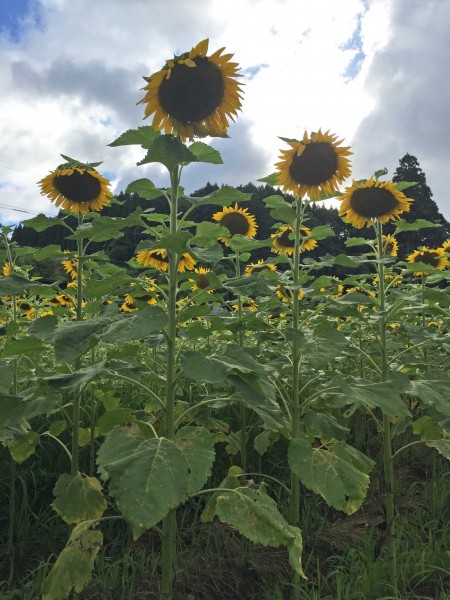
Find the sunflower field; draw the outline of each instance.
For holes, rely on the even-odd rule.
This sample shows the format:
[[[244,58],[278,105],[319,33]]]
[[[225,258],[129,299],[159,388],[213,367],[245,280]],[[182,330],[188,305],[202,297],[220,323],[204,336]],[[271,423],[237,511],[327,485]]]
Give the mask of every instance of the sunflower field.
[[[40,215],[22,223],[37,232],[63,226],[74,249],[64,251],[54,243],[38,249],[12,243],[10,227],[1,227],[0,327],[1,557],[1,600],[130,599],[359,600],[413,599],[450,600],[449,460],[450,456],[450,337],[450,240],[437,247],[422,246],[400,261],[398,235],[439,226],[426,220],[404,221],[413,201],[407,194],[416,182],[390,182],[384,169],[344,187],[351,174],[351,151],[337,135],[319,130],[285,139],[273,173],[259,180],[277,189],[263,201],[275,224],[268,239],[258,236],[258,221],[246,206],[252,195],[226,185],[203,197],[186,196],[182,184],[183,170],[197,163],[222,164],[220,154],[201,138],[226,136],[229,123],[242,110],[238,66],[223,48],[209,55],[207,39],[167,61],[161,70],[145,78],[144,113],[153,123],[125,132],[109,145],[142,147],[141,165],[157,163],[166,171],[167,187],[158,188],[145,177],[130,183],[126,191],[146,200],[146,205],[123,218],[102,215],[102,209],[114,202],[108,180],[97,171],[100,164],[68,158],[39,182],[40,191],[61,208],[58,217]],[[328,226],[309,227],[309,208],[332,197],[340,203],[339,215],[362,234],[346,240],[347,253],[310,258],[307,254],[336,233]],[[95,244],[119,239],[128,227],[139,227],[145,234],[127,265],[113,264]],[[51,261],[61,266],[63,277],[49,282],[36,266]],[[200,206],[212,207],[212,219],[195,222],[192,214]],[[164,198],[168,210],[155,213],[154,200]],[[331,273],[338,266],[343,278]]]

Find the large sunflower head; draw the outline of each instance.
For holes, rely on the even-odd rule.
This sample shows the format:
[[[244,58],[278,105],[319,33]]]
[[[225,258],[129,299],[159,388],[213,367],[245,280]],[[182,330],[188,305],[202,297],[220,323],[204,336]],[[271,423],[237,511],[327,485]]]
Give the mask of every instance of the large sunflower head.
[[[278,231],[271,235],[274,247],[271,251],[279,254],[293,255],[294,251],[294,232],[291,226],[283,226],[278,229]],[[313,250],[317,245],[317,241],[313,239],[308,239],[301,244],[301,252]],[[305,239],[311,235],[311,230],[307,227],[300,227],[300,233]]]
[[[395,183],[388,181],[383,182],[375,180],[372,176],[369,180],[357,182],[353,180],[353,185],[346,189],[345,193],[341,196],[341,206],[339,212],[339,216],[345,215],[347,221],[357,228],[361,228],[365,226],[371,226],[376,220],[380,223],[385,223],[391,220],[397,220],[402,213],[410,211],[410,205],[413,199],[407,198],[404,193],[396,189]]]
[[[223,54],[224,48],[219,49],[211,55],[207,56],[209,40],[205,39],[190,50],[167,61],[161,70],[146,78],[147,84],[144,88],[146,95],[138,102],[146,104],[144,119],[154,114],[152,124],[154,129],[178,136],[183,140],[192,139],[196,136],[224,136],[229,124],[228,119],[234,119],[241,107],[241,85],[237,82],[239,65],[231,60],[233,54]]]
[[[418,276],[423,275],[427,275],[433,272],[434,269],[443,270],[448,266],[449,262],[444,255],[444,250],[442,247],[435,249],[431,249],[424,246],[420,249],[417,249],[407,257],[407,261],[411,263],[423,263],[432,267],[433,269],[429,271],[418,271],[413,273]]]
[[[247,277],[265,270],[276,271],[276,266],[271,263],[267,263],[264,259],[260,259],[255,263],[251,263],[245,267],[245,273]]]
[[[236,202],[234,206],[224,207],[213,215],[213,219],[217,221],[219,225],[227,228],[231,235],[219,238],[220,241],[227,245],[230,238],[234,235],[242,235],[251,238],[255,238],[258,226],[255,217],[249,213],[247,208],[239,207]]]
[[[144,266],[151,266],[162,271],[169,271],[169,260],[166,249],[152,249],[150,250],[141,250],[136,256],[136,262]],[[178,272],[182,272],[194,269],[195,261],[188,253],[185,253],[179,257]]]
[[[322,192],[328,195],[332,195],[337,191],[338,187],[350,174],[350,162],[348,157],[351,153],[349,147],[340,146],[341,140],[328,132],[322,133],[321,130],[310,135],[305,131],[302,141],[286,140],[291,148],[281,151],[280,162],[276,163],[278,178],[278,183],[286,192],[290,192],[299,197],[303,197],[307,193],[312,200],[319,200]]]
[[[41,189],[41,194],[47,196],[54,202],[56,206],[75,214],[85,214],[90,211],[101,211],[103,207],[109,204],[111,193],[109,189],[110,182],[96,171],[94,167],[101,163],[83,163],[70,159],[69,161],[59,166],[55,170],[37,183]]]

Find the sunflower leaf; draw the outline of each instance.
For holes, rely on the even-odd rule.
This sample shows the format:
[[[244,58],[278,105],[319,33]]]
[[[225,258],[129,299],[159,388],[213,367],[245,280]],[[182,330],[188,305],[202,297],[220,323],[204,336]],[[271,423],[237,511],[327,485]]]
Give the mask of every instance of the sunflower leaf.
[[[217,497],[215,504],[215,512],[221,521],[231,525],[251,541],[256,544],[275,547],[286,545],[288,549],[290,566],[301,576],[305,578],[301,564],[301,558],[303,546],[301,533],[300,529],[288,524],[279,512],[275,501],[268,496],[263,487],[257,490],[244,487],[240,487],[231,492],[224,492]]]
[[[95,559],[103,543],[103,534],[99,531],[88,530],[89,524],[81,523],[74,528],[66,545],[58,557],[49,574],[44,581],[42,588],[42,600],[65,600],[73,589],[77,592],[81,592],[85,587],[91,578]]]
[[[115,140],[107,146],[114,147],[124,145],[139,145],[146,149],[150,148],[154,140],[160,136],[161,134],[150,126],[143,126],[132,130],[128,130],[122,134]]]
[[[197,161],[195,154],[184,144],[176,137],[170,134],[165,134],[156,138],[148,149],[146,156],[136,164],[141,165],[155,162],[163,164],[170,172],[176,167],[182,165],[186,165]]]
[[[373,461],[354,448],[340,441],[334,440],[325,446],[313,447],[304,435],[291,440],[288,451],[288,461],[291,469],[308,489],[322,496],[329,505],[350,515],[357,511],[364,501],[369,483],[369,475],[374,465]]]
[[[268,176],[261,178],[256,181],[259,181],[265,183],[272,187],[279,185],[278,182],[278,173],[273,173]]]
[[[431,228],[442,227],[442,225],[440,224],[433,223],[427,220],[423,219],[419,219],[411,223],[401,219],[396,222],[396,226],[393,236],[401,232],[408,231],[415,231],[424,228]]]
[[[223,164],[223,161],[219,152],[205,143],[201,142],[195,142],[189,145],[189,151],[193,153],[199,163],[200,162],[214,164]]]
[[[399,191],[403,191],[403,190],[413,186],[417,185],[417,182],[412,182],[400,181],[402,182],[397,182],[394,184],[396,189]]]
[[[165,196],[164,190],[157,189],[152,181],[146,178],[142,178],[134,181],[129,184],[126,189],[126,193],[136,193],[142,198],[146,200],[151,200]]]
[[[63,226],[67,228],[72,231],[70,227],[66,223],[63,219],[56,217],[48,217],[43,214],[40,214],[35,217],[30,219],[24,220],[22,223],[24,227],[28,227],[33,229],[38,232],[41,232],[47,229],[58,225]]]
[[[54,493],[55,499],[52,504],[52,506],[65,522],[69,524],[80,523],[87,520],[100,518],[103,514],[107,507],[107,503],[101,491],[101,485],[97,478],[78,473],[74,476],[64,473],[60,476],[54,488]]]
[[[204,427],[197,427],[187,426],[178,430],[176,434],[175,441],[176,445],[182,452],[187,461],[189,469],[189,474],[187,488],[187,494],[190,496],[200,491],[206,483],[211,473],[215,457],[214,443],[210,432]]]
[[[235,202],[248,202],[253,195],[241,192],[235,188],[228,185],[225,185],[218,190],[200,198],[193,196],[186,196],[184,198],[196,206],[206,206],[209,204],[221,206],[229,206]]]
[[[146,531],[158,523],[172,509],[177,507],[185,498],[189,487],[189,465],[182,452],[173,441],[163,438],[148,438],[143,435],[143,431],[136,423],[128,426],[118,427],[106,438],[98,453],[98,463],[102,474],[110,479],[109,489],[111,494],[116,500],[118,508],[131,525],[134,539],[138,538]]]

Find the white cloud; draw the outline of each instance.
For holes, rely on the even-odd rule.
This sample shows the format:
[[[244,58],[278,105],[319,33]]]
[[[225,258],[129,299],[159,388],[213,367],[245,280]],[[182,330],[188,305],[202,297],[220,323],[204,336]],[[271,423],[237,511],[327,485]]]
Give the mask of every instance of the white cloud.
[[[444,175],[439,173],[438,157],[445,154],[447,139],[435,124],[434,115],[440,111],[445,85],[436,68],[431,70],[433,57],[427,43],[436,50],[443,41],[445,20],[450,10],[440,9],[438,35],[422,39],[417,38],[434,19],[423,3],[416,3],[417,14],[402,20],[405,12],[412,13],[405,0],[304,0],[230,0],[226,5],[220,0],[183,1],[124,0],[35,0],[33,13],[23,20],[19,40],[13,41],[6,35],[0,36],[2,94],[0,98],[0,165],[10,169],[0,168],[0,203],[55,214],[55,208],[41,196],[35,182],[57,166],[61,153],[88,161],[103,160],[100,171],[114,174],[114,191],[122,191],[133,178],[152,176],[158,185],[168,185],[157,166],[135,167],[144,151],[130,147],[111,148],[106,145],[127,129],[143,125],[143,107],[135,105],[142,97],[143,75],[150,75],[175,53],[186,50],[208,36],[211,52],[225,45],[242,67],[244,90],[243,112],[229,131],[231,139],[210,142],[223,154],[224,166],[193,166],[185,170],[183,182],[188,192],[204,186],[207,181],[241,185],[270,173],[284,143],[277,136],[301,137],[304,130],[330,130],[355,148],[354,164],[357,170],[384,166],[389,159],[397,161],[407,151],[418,156],[433,189],[443,184]],[[22,216],[0,208],[0,221],[16,221]],[[408,52],[414,57],[415,66],[406,66]],[[419,86],[426,68],[429,85]],[[430,99],[430,89],[435,93],[435,100]]]

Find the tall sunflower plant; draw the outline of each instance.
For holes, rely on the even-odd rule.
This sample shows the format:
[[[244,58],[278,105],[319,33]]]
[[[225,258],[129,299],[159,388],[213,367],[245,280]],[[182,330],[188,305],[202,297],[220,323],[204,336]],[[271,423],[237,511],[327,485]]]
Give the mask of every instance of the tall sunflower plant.
[[[428,366],[422,371],[410,371],[408,367],[408,356],[413,356],[418,349],[426,359],[426,346],[433,343],[432,336],[398,342],[397,326],[404,330],[405,317],[419,310],[421,314],[421,327],[426,328],[425,313],[427,304],[424,293],[424,277],[445,268],[445,256],[441,249],[432,250],[424,247],[408,256],[409,265],[402,262],[395,263],[398,250],[396,234],[404,231],[433,225],[425,222],[413,224],[406,223],[399,218],[402,214],[409,211],[413,200],[405,195],[403,191],[415,184],[408,182],[395,183],[373,177],[355,182],[340,196],[341,203],[339,213],[345,220],[357,228],[373,227],[375,235],[372,255],[366,255],[366,262],[376,270],[372,284],[374,288],[372,306],[363,319],[367,325],[368,337],[372,341],[373,351],[368,344],[363,352],[370,369],[366,371],[366,377],[347,379],[342,390],[351,398],[359,395],[359,404],[370,411],[382,436],[383,448],[384,498],[387,551],[389,560],[389,582],[392,592],[396,596],[398,592],[397,551],[397,538],[395,516],[395,482],[394,459],[412,444],[425,443],[449,458],[448,443],[440,436],[432,441],[423,422],[436,421],[436,414],[417,418],[410,412],[416,401],[405,404],[404,397],[420,398],[426,413],[429,400],[424,389],[433,390],[442,387],[441,375],[431,379],[419,379],[423,375],[427,376]],[[394,450],[393,445],[396,432],[404,432],[408,426],[422,438]],[[403,281],[409,279],[415,263],[415,274],[421,277],[422,299],[418,296],[414,285],[409,292],[407,287],[396,288]],[[382,227],[392,221],[396,225],[393,234],[384,235]],[[380,412],[380,418],[375,414],[373,408]],[[437,422],[442,419],[444,415],[438,414]],[[406,375],[415,374],[411,381]],[[413,304],[419,300],[419,305],[416,309]],[[364,389],[366,393],[360,393],[357,388]]]
[[[145,420],[129,413],[106,436],[98,452],[97,460],[100,476],[122,515],[130,525],[135,539],[153,527],[160,534],[162,546],[161,599],[172,599],[176,541],[176,509],[195,495],[213,494],[207,513],[234,526],[255,543],[288,546],[291,567],[303,577],[301,562],[302,539],[300,530],[285,521],[263,486],[247,485],[240,472],[231,471],[229,485],[217,489],[204,489],[215,460],[214,438],[207,427],[198,424],[191,418],[198,404],[213,406],[219,402],[235,402],[237,397],[248,402],[274,394],[265,374],[244,351],[238,352],[231,346],[219,357],[210,358],[207,353],[183,352],[182,324],[188,317],[193,317],[198,306],[187,306],[179,290],[202,264],[212,268],[223,256],[218,240],[230,234],[222,223],[198,223],[188,220],[196,207],[205,203],[226,207],[250,198],[228,186],[202,199],[183,196],[185,210],[181,209],[181,178],[184,168],[194,163],[220,164],[222,160],[217,150],[194,138],[210,136],[226,137],[229,123],[240,109],[242,92],[238,79],[238,65],[221,49],[208,55],[208,40],[204,40],[191,50],[167,61],[161,70],[146,78],[145,95],[141,101],[145,106],[145,117],[153,116],[152,125],[125,132],[110,146],[139,145],[147,152],[138,165],[156,163],[166,168],[169,180],[168,188],[158,189],[149,179],[140,179],[130,184],[127,191],[135,192],[148,201],[161,197],[167,199],[168,220],[149,211],[138,217],[149,240],[138,247],[132,266],[142,269],[142,277],[151,277],[158,271],[158,291],[163,302],[146,306],[137,312],[125,310],[117,324],[117,315],[108,305],[99,316],[63,327],[58,335],[60,356],[80,356],[100,340],[106,343],[120,339],[146,339],[157,334],[164,351],[164,365],[157,374],[164,387],[161,395],[141,383],[158,412]],[[102,540],[97,526],[103,519],[104,504],[98,479],[83,478],[80,482],[72,467],[71,479],[65,477],[54,490],[63,500],[54,504],[66,507],[73,486],[83,487],[93,503],[83,516],[78,510],[68,544],[57,560],[44,585],[44,598],[50,600],[70,567],[68,557],[75,549],[84,553],[90,569]],[[72,234],[78,243],[78,262],[83,258],[81,242],[91,227],[83,227],[82,217],[100,208],[107,189],[101,177],[80,165],[68,164],[42,181],[42,191],[65,209],[78,208],[79,228]],[[222,398],[215,392],[189,407],[179,401],[183,377],[193,374],[205,385],[224,383],[240,392]],[[65,184],[64,177],[73,177],[89,189],[85,198]],[[132,380],[117,369],[110,369],[111,374]],[[78,591],[86,585],[86,576],[75,584]],[[155,361],[150,361],[148,375],[154,375]],[[80,268],[78,283],[79,298],[83,282]],[[275,421],[272,412],[265,410],[265,419]],[[79,413],[74,411],[73,420],[78,423]],[[80,374],[81,366],[77,361],[75,370]]]

